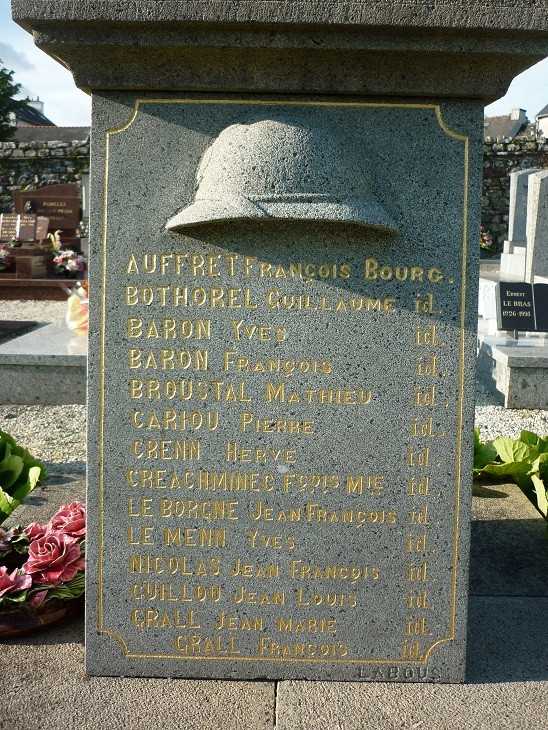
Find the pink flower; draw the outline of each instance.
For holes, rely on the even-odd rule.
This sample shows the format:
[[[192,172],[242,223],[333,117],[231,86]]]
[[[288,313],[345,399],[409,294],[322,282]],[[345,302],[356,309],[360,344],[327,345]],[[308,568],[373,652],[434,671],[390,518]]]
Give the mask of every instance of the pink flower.
[[[8,594],[26,590],[31,587],[32,581],[31,576],[22,573],[20,570],[16,569],[10,574],[5,566],[0,566],[0,597]]]
[[[48,592],[47,590],[42,590],[33,594],[28,601],[29,606],[33,608],[37,608],[41,606]]]
[[[80,547],[74,538],[61,532],[51,532],[32,542],[29,547],[28,560],[23,566],[24,570],[31,575],[35,584],[43,584],[47,583],[58,586],[73,579],[79,570],[83,570],[86,562],[80,553]]]
[[[86,530],[86,511],[85,504],[78,502],[73,502],[68,505],[64,505],[60,509],[50,520],[47,526],[47,532],[52,533],[62,533],[72,538],[77,539],[85,536]]]
[[[45,535],[47,530],[47,526],[42,526],[35,522],[31,522],[25,529],[24,527],[24,532],[31,541],[36,539]]]

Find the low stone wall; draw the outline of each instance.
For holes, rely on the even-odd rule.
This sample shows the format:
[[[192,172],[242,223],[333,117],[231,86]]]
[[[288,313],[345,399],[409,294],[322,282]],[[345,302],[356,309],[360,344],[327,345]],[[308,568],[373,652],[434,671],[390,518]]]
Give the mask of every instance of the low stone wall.
[[[55,184],[79,182],[82,174],[89,171],[89,157],[90,149],[89,140],[77,140],[69,142],[59,141],[0,142],[0,212],[12,212],[12,193],[17,190],[36,189]]]
[[[82,174],[89,171],[89,140],[66,142],[58,141],[0,142],[0,212],[11,212],[12,194],[14,190],[41,188],[53,184],[78,182]],[[531,167],[548,168],[548,141],[542,136],[530,131],[513,139],[486,139],[483,146],[484,161],[482,223],[492,234],[496,250],[500,252],[508,230],[510,172]]]
[[[509,175],[512,171],[534,167],[542,169],[548,168],[548,140],[541,135],[537,135],[533,132],[529,132],[512,139],[503,138],[497,139],[486,138],[483,148],[483,162],[484,166],[483,187],[482,224],[492,234],[496,250],[500,251],[508,234],[509,203],[510,183]]]

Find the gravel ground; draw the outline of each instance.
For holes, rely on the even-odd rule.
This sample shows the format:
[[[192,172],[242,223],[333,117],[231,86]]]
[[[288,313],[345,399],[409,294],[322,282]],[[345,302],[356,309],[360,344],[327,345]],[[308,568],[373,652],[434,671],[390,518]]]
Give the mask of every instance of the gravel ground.
[[[12,406],[0,405],[0,429],[9,433],[36,457],[45,461],[49,464],[70,463],[71,470],[83,470],[85,466],[85,453],[86,407],[77,405],[63,406]],[[548,411],[538,410],[519,410],[505,409],[497,404],[495,399],[479,384],[476,391],[476,426],[480,428],[482,440],[490,440],[500,436],[517,438],[522,430],[530,430],[542,435],[548,435]],[[0,306],[0,319],[31,320],[55,322],[64,317],[67,305],[63,302],[17,301],[13,302],[1,301]]]

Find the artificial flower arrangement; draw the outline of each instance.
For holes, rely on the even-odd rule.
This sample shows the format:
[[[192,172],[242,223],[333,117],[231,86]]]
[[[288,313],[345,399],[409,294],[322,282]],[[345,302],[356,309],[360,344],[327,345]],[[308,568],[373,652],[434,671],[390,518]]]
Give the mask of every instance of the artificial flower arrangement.
[[[492,252],[492,247],[493,241],[491,236],[482,224],[480,227],[480,248],[488,252]]]
[[[86,336],[88,332],[89,308],[89,285],[87,280],[79,282],[72,290],[66,289],[69,294],[68,303],[68,307],[65,319],[69,329],[79,335]]]
[[[10,253],[9,247],[5,243],[0,246],[0,272],[11,266],[13,262],[13,259]]]
[[[31,614],[55,601],[66,602],[77,598],[84,593],[86,506],[79,501],[63,506],[44,526],[34,522],[23,528],[19,526],[6,530],[0,527],[0,626],[7,614],[15,612]]]
[[[53,265],[55,274],[67,276],[72,278],[76,278],[79,272],[85,271],[85,259],[83,255],[77,253],[71,249],[63,249],[60,236],[61,230],[56,231],[47,235],[50,240],[53,257]]]

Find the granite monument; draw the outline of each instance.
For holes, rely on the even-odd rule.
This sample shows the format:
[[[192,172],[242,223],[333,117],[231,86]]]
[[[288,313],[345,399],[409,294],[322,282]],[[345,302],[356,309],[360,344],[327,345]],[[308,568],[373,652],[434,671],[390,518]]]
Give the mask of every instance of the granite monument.
[[[516,72],[547,54],[548,21],[536,4],[464,2],[457,7],[423,2],[342,3],[336,2],[150,2],[85,4],[13,1],[16,20],[35,31],[39,46],[65,60],[79,85],[93,92],[88,495],[89,516],[86,665],[91,674],[237,678],[297,678],[372,681],[456,682],[464,679],[481,163],[481,123],[484,99],[500,95]]]

